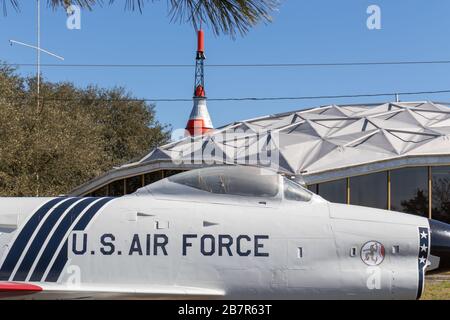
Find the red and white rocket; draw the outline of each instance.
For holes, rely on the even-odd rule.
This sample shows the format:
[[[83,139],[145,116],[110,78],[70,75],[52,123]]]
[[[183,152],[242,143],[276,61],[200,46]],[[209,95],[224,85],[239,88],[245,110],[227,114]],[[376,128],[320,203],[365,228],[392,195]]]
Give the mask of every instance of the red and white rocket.
[[[213,129],[212,122],[207,107],[205,90],[204,71],[204,62],[205,58],[204,51],[204,32],[200,29],[198,32],[198,45],[196,57],[195,82],[194,89],[193,106],[186,128],[188,134],[192,136],[201,135]]]

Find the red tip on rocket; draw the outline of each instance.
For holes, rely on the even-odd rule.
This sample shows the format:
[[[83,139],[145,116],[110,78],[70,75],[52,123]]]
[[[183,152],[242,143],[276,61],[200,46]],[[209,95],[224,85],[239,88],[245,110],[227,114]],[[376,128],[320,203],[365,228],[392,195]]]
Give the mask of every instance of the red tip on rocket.
[[[204,32],[201,28],[198,32],[198,45],[197,52],[201,52],[204,53]]]

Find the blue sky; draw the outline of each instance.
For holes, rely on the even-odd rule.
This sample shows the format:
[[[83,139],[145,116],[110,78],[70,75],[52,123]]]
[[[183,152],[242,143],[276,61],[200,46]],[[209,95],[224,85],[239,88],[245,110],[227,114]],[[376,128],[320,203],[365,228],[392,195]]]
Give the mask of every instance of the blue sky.
[[[450,2],[446,0],[348,0],[344,1],[326,0],[284,0],[272,23],[255,27],[248,35],[234,40],[227,36],[215,36],[206,28],[206,64],[261,63],[313,63],[397,60],[450,60]],[[142,15],[136,12],[125,12],[120,0],[115,5],[97,9],[92,12],[82,11],[82,30],[67,30],[66,15],[62,10],[54,11],[48,8],[42,9],[42,47],[64,56],[66,64],[190,64],[194,61],[196,41],[193,26],[186,24],[171,24],[167,16],[166,0],[147,5]],[[294,68],[207,68],[206,73],[206,94],[212,98],[262,96],[309,96],[450,89],[449,65],[407,65],[402,66]],[[124,86],[138,98],[188,98],[192,96],[194,70],[189,68],[177,69],[119,69],[53,68],[47,67],[42,70],[44,78],[53,81],[71,81],[80,86],[95,84],[103,87]],[[208,102],[209,110],[215,126],[263,115],[331,103],[353,103],[387,101],[389,97],[375,98],[294,101],[238,102]],[[35,1],[23,0],[20,14],[9,9],[7,17],[0,17],[0,59],[12,63],[35,63],[35,52],[31,49],[9,45],[8,38],[35,44]],[[186,102],[180,103],[158,102],[156,108],[158,120],[175,128],[184,127],[192,105]],[[382,30],[367,30],[367,7],[372,4],[380,5],[382,12]],[[425,96],[407,96],[401,100],[421,100],[450,101],[450,94]],[[19,71],[25,75],[35,73],[35,68],[22,67]],[[53,58],[43,55],[42,63],[61,63]]]

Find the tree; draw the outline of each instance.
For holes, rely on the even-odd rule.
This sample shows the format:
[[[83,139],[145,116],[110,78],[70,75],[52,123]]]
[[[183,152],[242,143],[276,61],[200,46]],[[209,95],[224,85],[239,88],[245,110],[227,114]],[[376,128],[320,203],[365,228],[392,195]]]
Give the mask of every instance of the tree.
[[[409,200],[405,200],[401,202],[401,204],[403,211],[404,212],[412,214],[427,216],[428,214],[428,197],[425,191],[417,188],[415,197]]]
[[[232,35],[233,36],[237,33],[243,34],[247,33],[250,28],[261,22],[271,22],[270,13],[278,7],[278,0],[167,0],[169,8],[169,14],[171,21],[191,23],[197,30],[200,23],[204,22],[212,27],[213,31],[217,34],[223,33]],[[66,7],[72,4],[76,4],[83,8],[90,10],[96,5],[103,5],[103,0],[47,0],[48,4],[54,8],[62,7]],[[126,0],[125,5],[125,9],[142,11],[146,3],[156,1],[154,0]],[[3,4],[4,11],[6,14],[6,3],[9,2],[15,10],[19,10],[20,0],[0,0]],[[115,2],[115,0],[108,0],[110,4]]]
[[[435,178],[433,178],[432,191],[433,204],[432,213],[434,219],[442,220],[450,223],[450,178],[446,177]]]
[[[42,101],[40,110],[36,109],[36,78],[23,78],[15,74],[14,69],[3,67],[0,70],[0,143],[0,196],[51,196],[68,193],[73,188],[118,165],[144,155],[156,146],[167,142],[169,137],[169,129],[156,121],[154,107],[142,101],[132,100],[132,96],[122,88],[106,89],[91,87],[84,89],[77,88],[71,83],[54,83],[43,81],[41,85],[41,97],[45,97]]]

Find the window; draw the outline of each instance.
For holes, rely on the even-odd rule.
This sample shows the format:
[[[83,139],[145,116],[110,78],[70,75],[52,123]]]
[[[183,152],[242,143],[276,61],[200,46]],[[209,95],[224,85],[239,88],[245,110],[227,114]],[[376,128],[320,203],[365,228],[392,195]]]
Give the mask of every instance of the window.
[[[164,170],[164,177],[171,177],[169,176],[175,175],[184,171],[180,170]]]
[[[277,195],[278,191],[278,175],[270,171],[251,167],[231,167],[213,167],[190,171],[169,177],[169,181],[216,194],[224,194],[259,197],[273,197]]]
[[[144,175],[144,184],[147,185],[155,182],[159,180],[163,179],[163,171],[156,171],[154,172],[148,173]]]
[[[136,176],[128,178],[125,180],[126,188],[126,194],[130,194],[134,192],[138,189],[142,187],[142,176],[140,175],[138,176]]]
[[[318,189],[320,197],[321,196],[327,200],[331,202],[340,203],[347,203],[347,179],[343,179],[319,184]]]
[[[123,196],[124,194],[124,180],[118,180],[109,184],[109,190],[110,196]]]
[[[397,169],[391,171],[391,210],[414,214],[424,216],[428,216],[428,167],[413,167],[409,168]]]
[[[299,201],[307,202],[311,200],[312,196],[312,194],[299,185],[290,180],[291,179],[284,178],[284,198],[288,200]]]
[[[318,184],[312,184],[314,185],[309,185],[307,186],[308,190],[312,191],[313,193],[318,194]]]
[[[90,196],[95,197],[101,197],[108,196],[108,186],[106,185],[94,191],[90,194]]]
[[[432,167],[432,218],[438,220],[448,223],[450,223],[450,166]]]
[[[387,172],[381,172],[372,174],[354,177],[350,177],[350,203],[354,205],[358,205],[370,207],[383,209],[387,209],[387,196],[388,192],[387,187],[388,183]]]

